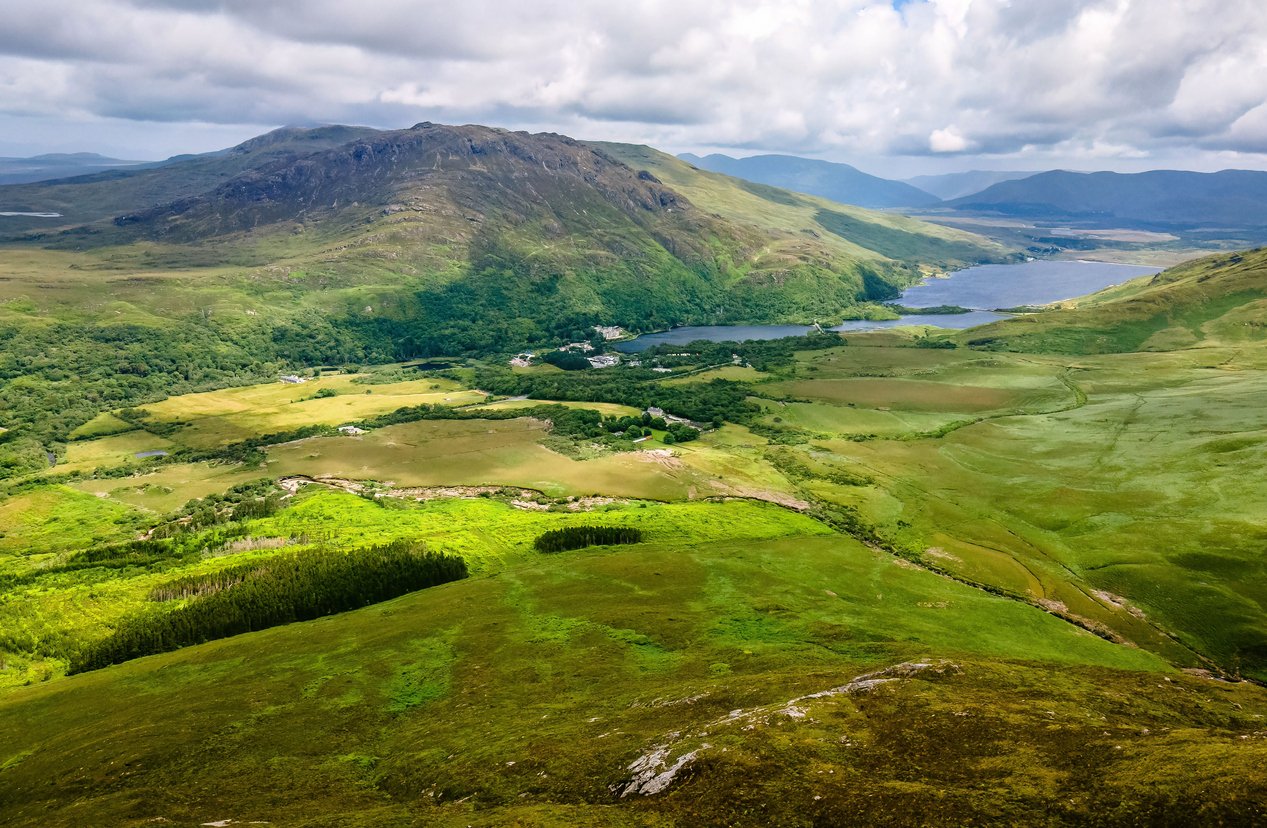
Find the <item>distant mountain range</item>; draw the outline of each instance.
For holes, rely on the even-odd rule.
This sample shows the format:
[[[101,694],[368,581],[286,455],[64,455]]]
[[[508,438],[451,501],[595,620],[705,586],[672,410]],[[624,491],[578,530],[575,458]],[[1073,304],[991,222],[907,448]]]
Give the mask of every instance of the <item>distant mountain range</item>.
[[[727,174],[745,180],[818,196],[842,203],[871,208],[928,207],[937,204],[942,200],[937,196],[904,182],[882,178],[865,173],[847,164],[809,159],[785,155],[762,155],[740,158],[717,154],[702,157],[685,152],[678,157],[701,169]]]
[[[918,176],[904,180],[909,184],[943,199],[953,199],[977,193],[996,183],[1025,178],[1038,174],[1039,171],[989,171],[975,170],[954,173]]]
[[[1160,170],[1134,174],[1051,171],[1016,180],[997,183],[980,192],[949,201],[946,205],[957,210],[1050,221],[1067,221],[1091,225],[1166,228],[1229,227],[1267,227],[1267,172],[1234,170],[1211,173]]]
[[[723,173],[756,184],[772,186],[869,208],[936,209],[1090,227],[1117,227],[1196,232],[1202,236],[1225,229],[1256,231],[1244,237],[1257,238],[1257,231],[1267,232],[1267,172],[1236,170],[1208,173],[1162,170],[1137,173],[1046,171],[974,171],[914,177],[903,182],[870,175],[847,164],[782,155],[759,155],[739,159],[717,153],[702,157],[685,152],[678,157],[700,169]]]
[[[20,158],[0,157],[0,185],[27,183],[90,174],[123,167],[137,166],[146,162],[111,158],[94,153],[56,153]]]

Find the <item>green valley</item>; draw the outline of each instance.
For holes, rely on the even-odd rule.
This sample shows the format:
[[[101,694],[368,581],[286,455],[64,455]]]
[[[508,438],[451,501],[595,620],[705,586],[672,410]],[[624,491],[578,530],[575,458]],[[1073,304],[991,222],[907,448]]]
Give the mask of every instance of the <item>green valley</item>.
[[[59,208],[75,186],[88,194],[69,226],[0,244],[0,766],[0,812],[8,825],[157,824],[641,826],[911,824],[1251,824],[1267,817],[1267,587],[1263,559],[1267,497],[1256,483],[1267,452],[1267,250],[1222,254],[966,331],[927,328],[667,345],[619,355],[607,340],[682,322],[799,322],[871,314],[920,276],[1015,254],[981,237],[710,173],[646,147],[426,123],[403,131],[287,130],[222,154],[70,183],[20,185],[30,210]]]

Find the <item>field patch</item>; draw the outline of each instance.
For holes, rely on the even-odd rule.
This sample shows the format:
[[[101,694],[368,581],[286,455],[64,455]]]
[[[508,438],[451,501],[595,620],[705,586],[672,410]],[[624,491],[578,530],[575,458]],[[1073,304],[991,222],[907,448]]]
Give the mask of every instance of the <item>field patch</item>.
[[[338,425],[407,407],[426,404],[460,406],[481,402],[486,395],[462,387],[448,379],[429,378],[382,384],[357,384],[355,375],[331,375],[312,379],[301,384],[271,383],[175,397],[144,407],[150,422],[181,425],[169,435],[176,443],[196,448],[214,448],[265,434],[278,433],[314,425]]]
[[[47,474],[62,474],[74,471],[90,472],[96,469],[139,464],[148,456],[163,456],[157,453],[169,453],[176,449],[176,445],[168,439],[139,430],[133,430],[90,440],[82,440],[68,443],[64,460],[48,470]]]
[[[268,449],[267,470],[274,477],[291,475],[328,476],[389,482],[399,486],[474,485],[507,485],[540,490],[552,496],[599,494],[660,500],[686,499],[694,488],[700,496],[717,493],[707,480],[682,463],[661,462],[666,458],[647,452],[608,453],[584,461],[570,459],[541,444],[547,433],[544,423],[525,418],[510,420],[423,421],[376,429],[360,436],[311,438]]]
[[[108,477],[75,481],[68,484],[71,488],[148,512],[162,515],[178,510],[191,500],[222,493],[234,486],[263,478],[271,474],[267,469],[234,464],[199,462],[163,464],[147,471],[124,477]]]
[[[66,486],[52,485],[39,487],[0,502],[0,562],[4,569],[12,570],[14,566],[25,567],[20,561],[43,555],[87,546],[95,540],[113,539],[125,535],[135,522],[127,509],[118,504],[80,492]]]
[[[1018,406],[1023,400],[1022,396],[1010,390],[976,385],[962,385],[906,379],[868,378],[846,379],[808,379],[770,384],[762,389],[775,394],[784,394],[794,398],[806,398],[838,405],[851,404],[867,408],[918,411],[947,411],[978,412],[998,410]]]

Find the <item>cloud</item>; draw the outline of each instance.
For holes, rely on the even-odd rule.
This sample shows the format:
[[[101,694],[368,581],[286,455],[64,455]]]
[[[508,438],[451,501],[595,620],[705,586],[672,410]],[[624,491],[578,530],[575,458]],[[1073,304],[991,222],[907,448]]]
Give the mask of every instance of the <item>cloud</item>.
[[[137,122],[138,137],[149,123],[214,125],[217,136],[240,125],[333,121],[397,127],[425,119],[550,129],[590,137],[643,141],[673,148],[728,148],[796,152],[841,158],[898,156],[1099,159],[1265,152],[1267,123],[1260,106],[1267,97],[1267,19],[1256,0],[630,0],[465,1],[437,0],[83,0],[9,0],[0,41],[0,130],[16,134],[26,118],[63,119],[69,124]]]
[[[968,146],[968,142],[954,126],[933,130],[929,137],[929,149],[935,153],[956,153],[963,152]]]

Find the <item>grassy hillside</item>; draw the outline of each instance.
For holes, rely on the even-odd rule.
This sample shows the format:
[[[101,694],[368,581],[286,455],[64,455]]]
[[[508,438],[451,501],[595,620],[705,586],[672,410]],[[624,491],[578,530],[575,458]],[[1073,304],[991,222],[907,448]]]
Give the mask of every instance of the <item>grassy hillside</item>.
[[[591,145],[637,169],[647,169],[701,208],[735,222],[778,229],[786,234],[784,248],[791,257],[811,249],[816,242],[850,255],[878,259],[891,258],[922,263],[929,269],[951,269],[973,260],[1002,260],[1008,256],[1008,250],[977,235],[891,213],[878,212],[699,169],[682,160],[646,146],[591,141]]]
[[[169,398],[139,412],[116,408],[82,428],[59,468],[12,483],[0,504],[0,806],[13,824],[265,821],[288,824],[651,825],[1017,824],[1158,824],[1180,813],[1206,823],[1262,820],[1265,691],[1244,679],[1267,677],[1260,543],[1267,506],[1252,485],[1267,445],[1260,404],[1267,353],[1257,340],[1213,338],[1233,325],[1213,325],[1197,348],[1098,356],[929,348],[906,332],[652,350],[643,359],[674,366],[665,374],[627,367],[576,373],[469,362],[440,376],[390,367]],[[153,598],[294,554],[347,555],[395,540],[463,557],[473,577],[328,618],[241,635],[66,678],[62,672],[81,647],[189,602]],[[686,411],[715,406],[731,423],[679,444],[657,427],[643,443],[568,437],[561,414],[590,406],[618,418],[648,397]],[[643,530],[644,543],[542,555],[531,544],[542,531],[595,525]],[[1238,262],[1162,274],[1159,285],[1239,288]],[[1134,301],[1151,289],[1134,283],[1060,316]],[[392,419],[397,406],[452,405],[440,418]],[[367,433],[338,437],[321,427],[359,417]],[[538,406],[552,395],[570,402],[547,417]]]
[[[1155,276],[1138,279],[1072,303],[1057,313],[1036,313],[976,329],[962,337],[975,346],[1071,354],[1164,351],[1220,345],[1259,344],[1264,340],[1267,291],[1267,249],[1261,249],[1202,258],[1174,267]]]
[[[254,820],[291,824],[820,824],[863,814],[880,822],[940,822],[951,807],[956,820],[1013,821],[1042,810],[1055,823],[1158,818],[1178,806],[1218,819],[1252,818],[1261,803],[1263,744],[1251,735],[1266,707],[1255,692],[1171,675],[1141,653],[1124,650],[1028,608],[902,566],[850,540],[795,537],[745,544],[672,540],[631,549],[587,550],[429,591],[333,619],[243,636],[22,691],[0,701],[1,804],[13,825],[92,819],[112,822]],[[1203,767],[1218,768],[1218,801],[1197,795],[1187,776],[1199,756]],[[641,763],[666,776],[653,783],[637,773]]]
[[[885,179],[865,173],[847,164],[783,155],[760,155],[737,158],[716,154],[701,157],[685,153],[681,159],[699,168],[732,176],[748,181],[819,196],[835,202],[870,208],[923,207],[940,204],[940,198],[910,183]]]
[[[1002,249],[974,236],[767,189],[760,198],[736,188],[734,180],[692,171],[678,161],[673,183],[563,136],[423,124],[409,130],[380,132],[341,127],[277,131],[222,153],[177,160],[151,169],[0,190],[0,197],[32,209],[57,210],[86,225],[0,247],[9,275],[0,286],[0,398],[7,410],[0,470],[31,470],[71,432],[113,403],[151,401],[167,395],[268,378],[290,366],[390,361],[430,355],[508,353],[592,336],[595,324],[617,324],[635,332],[686,323],[835,320],[874,300],[889,298],[925,270],[1007,255]]]

